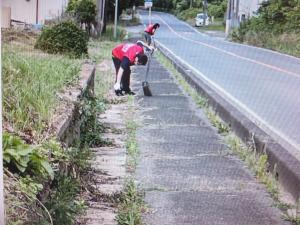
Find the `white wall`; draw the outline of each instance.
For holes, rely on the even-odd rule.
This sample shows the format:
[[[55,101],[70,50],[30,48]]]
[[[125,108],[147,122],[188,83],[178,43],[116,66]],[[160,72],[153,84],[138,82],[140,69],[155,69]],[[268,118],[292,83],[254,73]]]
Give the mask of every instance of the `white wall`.
[[[17,20],[28,23],[35,23],[36,19],[36,0],[32,0],[28,1],[24,0],[2,0],[2,7],[10,7],[11,9],[11,19]]]
[[[57,17],[61,16],[62,12],[65,11],[66,6],[68,1],[66,0],[38,0],[40,1],[39,14],[39,23],[43,23],[42,24],[48,19],[53,19]]]
[[[36,22],[36,5],[37,1],[39,2],[38,6],[38,23],[43,24],[45,21],[45,19],[52,19],[57,17],[61,15],[62,11],[66,9],[65,8],[68,2],[68,0],[17,0],[2,0],[2,6],[7,7],[11,7],[11,19],[18,20],[23,22],[35,24]]]

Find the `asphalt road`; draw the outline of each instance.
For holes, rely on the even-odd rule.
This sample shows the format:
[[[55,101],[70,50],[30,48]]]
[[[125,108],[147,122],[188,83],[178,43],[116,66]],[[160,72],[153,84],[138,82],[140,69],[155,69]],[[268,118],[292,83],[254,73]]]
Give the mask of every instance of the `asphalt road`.
[[[154,12],[152,15],[152,22],[158,22],[162,25],[156,33],[155,40],[168,49],[189,66],[197,75],[214,89],[228,100],[277,141],[285,147],[296,157],[300,160],[300,59],[272,51],[254,47],[233,43],[208,36],[199,32],[191,26],[179,20],[170,14]],[[141,19],[144,24],[148,24],[148,16],[145,12],[141,12]]]

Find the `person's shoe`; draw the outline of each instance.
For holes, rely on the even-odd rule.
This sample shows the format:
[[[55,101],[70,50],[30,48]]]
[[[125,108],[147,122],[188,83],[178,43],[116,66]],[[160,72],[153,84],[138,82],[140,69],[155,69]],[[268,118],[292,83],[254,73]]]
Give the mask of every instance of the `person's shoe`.
[[[130,90],[129,91],[125,91],[125,94],[130,95],[135,95],[135,92],[134,92]]]
[[[130,90],[132,89],[128,88],[126,88],[122,90],[124,91],[126,95],[135,95],[135,93]]]
[[[115,90],[115,94],[118,96],[123,96],[122,90]]]

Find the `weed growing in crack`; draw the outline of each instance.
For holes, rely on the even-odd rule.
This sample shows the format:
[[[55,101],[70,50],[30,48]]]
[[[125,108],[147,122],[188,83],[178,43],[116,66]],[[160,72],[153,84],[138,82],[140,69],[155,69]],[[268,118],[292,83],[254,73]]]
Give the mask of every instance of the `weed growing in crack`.
[[[127,165],[129,169],[130,170],[134,170],[137,164],[137,159],[139,155],[140,151],[139,153],[138,145],[136,139],[136,133],[137,125],[133,120],[129,120],[126,125],[128,132],[126,144],[127,153],[128,157],[127,161]]]
[[[259,181],[265,185],[268,191],[272,196],[275,201],[278,201],[279,197],[279,192],[278,183],[276,180],[275,176],[271,173],[270,173],[268,169],[267,156],[266,154],[258,154],[254,146],[249,145],[249,146],[244,145],[240,139],[233,134],[231,133],[225,137],[225,141],[234,154],[238,155],[248,166],[255,174]]]
[[[263,153],[261,154],[256,152],[255,143],[245,145],[239,138],[230,131],[230,127],[225,124],[216,114],[211,108],[209,108],[208,100],[198,94],[198,92],[188,84],[182,76],[176,69],[172,63],[164,56],[160,52],[157,55],[158,60],[172,73],[178,82],[183,88],[188,95],[191,96],[195,103],[201,108],[203,108],[206,114],[207,118],[211,121],[212,125],[218,129],[218,133],[223,135],[226,142],[230,149],[234,154],[238,155],[240,159],[244,161],[248,166],[255,174],[259,181],[264,184],[266,188],[273,198],[277,207],[285,211],[284,219],[288,220],[294,225],[300,225],[300,220],[299,216],[300,212],[300,201],[295,210],[297,212],[292,216],[284,209],[287,208],[287,204],[280,202],[279,197],[279,191],[278,182],[276,179],[276,174],[273,175],[268,168],[267,155]],[[276,165],[273,171],[276,173]],[[288,206],[288,207],[296,208],[292,206]]]
[[[109,141],[105,140],[101,137],[101,133],[103,133],[104,129],[102,125],[98,120],[98,115],[106,109],[106,105],[105,102],[98,99],[93,96],[85,96],[83,102],[83,106],[81,116],[80,138],[80,142],[81,146],[86,146],[93,147],[105,145],[110,144]]]
[[[213,126],[217,128],[219,134],[226,135],[230,132],[230,128],[217,116],[215,112],[208,108],[206,108],[205,111],[205,113],[208,119],[209,119]]]
[[[124,190],[121,195],[118,210],[117,221],[119,225],[142,225],[141,215],[144,207],[144,195],[139,191],[137,186],[135,182],[134,183],[134,178],[131,177],[126,180]],[[131,96],[129,96],[127,102],[130,108],[128,109],[130,117],[127,122],[126,126],[127,130],[127,139],[126,143],[127,157],[127,167],[130,172],[133,172],[135,169],[137,164],[137,160],[140,152],[139,151],[137,142],[136,137],[136,132],[138,125],[134,120],[132,115],[134,114],[134,98]]]
[[[124,191],[120,198],[120,202],[119,207],[117,218],[116,218],[119,225],[141,225],[142,223],[141,216],[144,205],[144,200],[143,202],[144,195],[139,191],[137,186],[132,178],[126,181],[126,182]]]

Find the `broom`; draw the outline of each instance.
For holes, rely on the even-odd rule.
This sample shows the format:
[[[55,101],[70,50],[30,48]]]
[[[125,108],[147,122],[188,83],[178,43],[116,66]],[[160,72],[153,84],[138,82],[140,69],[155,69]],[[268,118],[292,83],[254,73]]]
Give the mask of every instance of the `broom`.
[[[145,96],[152,96],[152,93],[150,89],[149,83],[147,81],[148,73],[149,75],[150,64],[153,52],[152,51],[148,61],[146,73],[145,79],[142,83],[143,91]]]

